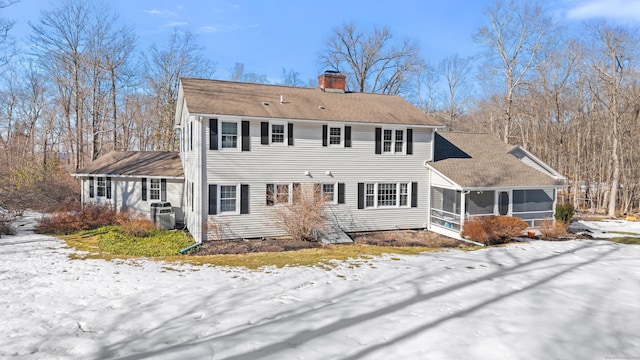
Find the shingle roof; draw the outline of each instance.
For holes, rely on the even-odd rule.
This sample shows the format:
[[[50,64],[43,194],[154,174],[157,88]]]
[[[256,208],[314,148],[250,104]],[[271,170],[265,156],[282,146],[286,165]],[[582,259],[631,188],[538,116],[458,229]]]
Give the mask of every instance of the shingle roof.
[[[82,169],[79,170],[75,173],[79,175],[90,174],[96,175],[131,176],[147,176],[170,177],[184,177],[182,166],[179,153],[175,152],[145,151],[112,151],[97,159]]]
[[[442,126],[441,122],[419,110],[399,96],[361,93],[345,93],[325,92],[319,89],[282,86],[186,78],[181,78],[181,84],[184,96],[187,101],[188,111],[193,114],[228,115],[269,118],[292,119],[303,119],[325,121],[401,124],[408,125]],[[279,103],[282,95],[284,103]]]
[[[445,132],[438,132],[435,136],[435,143],[434,162],[430,163],[433,168],[464,188],[501,187],[520,187],[554,185],[558,185],[559,181],[546,174],[527,165],[509,153],[515,146],[505,144],[491,134],[476,134]]]

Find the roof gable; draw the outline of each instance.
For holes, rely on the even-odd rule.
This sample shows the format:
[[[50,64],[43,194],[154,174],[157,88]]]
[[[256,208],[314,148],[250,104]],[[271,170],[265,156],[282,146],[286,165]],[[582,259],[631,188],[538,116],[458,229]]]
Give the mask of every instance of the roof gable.
[[[175,152],[147,151],[112,151],[97,159],[82,169],[78,170],[74,175],[78,176],[83,175],[100,175],[123,176],[140,176],[161,177],[182,178],[184,175],[180,158],[179,153]]]
[[[318,89],[213,80],[181,78],[180,92],[186,101],[190,114],[207,115],[222,115],[267,118],[286,119],[393,124],[436,127],[442,127],[441,122],[419,110],[399,96],[361,93],[348,93],[326,92]]]

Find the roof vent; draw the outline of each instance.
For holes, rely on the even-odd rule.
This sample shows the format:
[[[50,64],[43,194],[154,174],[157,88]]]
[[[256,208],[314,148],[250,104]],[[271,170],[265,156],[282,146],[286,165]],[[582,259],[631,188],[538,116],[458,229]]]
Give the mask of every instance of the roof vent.
[[[265,101],[261,103],[263,104],[262,105],[268,106],[269,104],[269,103]]]
[[[320,104],[319,109],[324,110],[325,108],[325,106],[321,105]]]

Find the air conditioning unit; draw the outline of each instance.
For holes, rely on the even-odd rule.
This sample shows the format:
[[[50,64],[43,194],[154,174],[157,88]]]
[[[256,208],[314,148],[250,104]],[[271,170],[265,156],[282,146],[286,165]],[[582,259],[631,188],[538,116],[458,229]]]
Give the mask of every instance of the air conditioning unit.
[[[172,206],[170,202],[156,202],[150,204],[150,215],[151,219],[159,228],[164,229],[175,229],[175,213]]]

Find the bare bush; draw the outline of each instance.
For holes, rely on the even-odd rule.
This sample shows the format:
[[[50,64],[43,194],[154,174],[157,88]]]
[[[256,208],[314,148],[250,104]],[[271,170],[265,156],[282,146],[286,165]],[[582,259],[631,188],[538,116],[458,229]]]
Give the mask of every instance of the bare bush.
[[[139,237],[145,237],[150,235],[153,230],[157,229],[157,226],[152,222],[144,215],[138,213],[134,213],[129,211],[122,211],[115,214],[114,219],[115,223],[120,226],[124,233],[130,236]]]
[[[521,236],[523,232],[529,225],[521,219],[516,217],[502,216],[488,216],[475,218],[465,222],[461,236],[464,238],[482,243],[486,245],[500,244],[508,241],[514,237]]]
[[[2,209],[0,209],[0,235],[2,234],[7,235],[11,235],[15,234],[15,230],[11,225],[13,221],[15,218],[15,214],[9,211]]]
[[[309,241],[317,241],[319,235],[328,231],[328,219],[326,213],[328,203],[325,198],[321,195],[320,190],[317,186],[308,186],[299,185],[293,186],[292,193],[292,201],[290,202],[283,200],[280,194],[268,194],[269,198],[274,205],[274,209],[272,213],[277,227],[287,232],[294,240]]]
[[[86,230],[95,229],[103,226],[115,224],[116,211],[111,206],[87,204],[81,211],[75,212],[55,212],[51,215],[45,216],[40,220],[36,229],[36,233],[70,234],[82,230]]]
[[[568,225],[564,222],[559,220],[555,221],[551,220],[545,220],[538,228],[544,238],[548,240],[557,240],[561,238],[569,236],[568,229]]]

